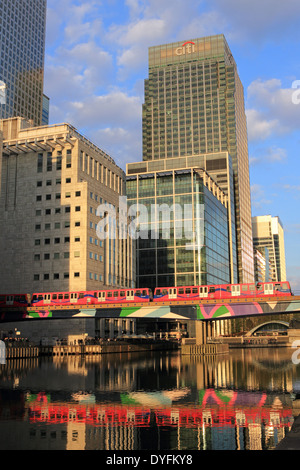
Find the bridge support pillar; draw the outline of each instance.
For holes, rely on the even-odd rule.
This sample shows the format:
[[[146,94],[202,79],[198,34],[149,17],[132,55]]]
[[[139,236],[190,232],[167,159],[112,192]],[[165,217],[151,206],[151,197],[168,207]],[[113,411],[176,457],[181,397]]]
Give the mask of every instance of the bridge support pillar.
[[[205,321],[196,321],[196,344],[198,345],[202,344],[206,344],[207,336],[207,326]]]

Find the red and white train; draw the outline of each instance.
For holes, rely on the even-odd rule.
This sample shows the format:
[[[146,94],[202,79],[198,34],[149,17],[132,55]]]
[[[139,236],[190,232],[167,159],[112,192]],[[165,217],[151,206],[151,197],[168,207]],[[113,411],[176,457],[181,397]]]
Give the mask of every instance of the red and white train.
[[[57,306],[85,305],[110,304],[135,303],[164,302],[175,300],[182,301],[208,299],[224,299],[245,298],[291,296],[292,294],[289,282],[285,281],[283,282],[273,282],[254,284],[255,283],[241,284],[233,284],[198,286],[162,287],[156,287],[153,294],[150,288],[130,289],[111,289],[95,291],[58,292],[26,294],[6,295],[0,295],[0,307]]]

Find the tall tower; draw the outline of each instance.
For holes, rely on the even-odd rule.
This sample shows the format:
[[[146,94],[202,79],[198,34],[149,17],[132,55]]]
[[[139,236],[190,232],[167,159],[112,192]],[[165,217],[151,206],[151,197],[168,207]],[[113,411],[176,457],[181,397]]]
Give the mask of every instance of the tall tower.
[[[169,159],[177,159],[183,157],[194,157],[206,154],[207,159],[210,155],[215,158],[218,152],[229,152],[232,162],[234,185],[234,200],[238,274],[239,282],[254,282],[254,270],[249,172],[247,133],[243,88],[237,71],[237,67],[224,36],[219,35],[157,46],[149,48],[149,77],[145,82],[145,101],[143,107],[143,161]],[[222,187],[222,179],[217,183],[227,192],[229,187]]]
[[[279,217],[272,217],[270,214],[265,216],[257,216],[252,218],[253,236],[254,248],[260,251],[267,249],[269,253],[269,257],[271,268],[271,281],[286,281],[286,263],[285,258],[284,235],[283,225]]]
[[[5,103],[0,105],[0,119],[19,116],[31,120],[35,126],[42,125],[43,95],[44,69],[45,32],[46,22],[46,0],[20,0],[16,2],[12,0],[0,0],[0,81],[5,83],[6,89]]]

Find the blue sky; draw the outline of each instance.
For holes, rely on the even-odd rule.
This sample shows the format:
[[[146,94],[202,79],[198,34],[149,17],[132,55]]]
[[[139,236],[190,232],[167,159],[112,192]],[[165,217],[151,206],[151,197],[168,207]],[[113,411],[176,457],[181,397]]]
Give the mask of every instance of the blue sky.
[[[284,227],[287,268],[287,276],[294,290],[300,294],[300,132],[300,85],[298,95],[295,81],[300,79],[300,1],[296,0],[206,0],[88,0],[48,0],[45,69],[45,92],[50,98],[50,123],[68,122],[114,158],[117,164],[124,169],[127,162],[142,161],[142,140],[141,127],[144,92],[144,81],[148,73],[148,47],[175,41],[180,41],[221,33],[225,35],[237,64],[240,77],[244,86],[247,119],[252,203],[252,215],[265,215],[280,216]]]

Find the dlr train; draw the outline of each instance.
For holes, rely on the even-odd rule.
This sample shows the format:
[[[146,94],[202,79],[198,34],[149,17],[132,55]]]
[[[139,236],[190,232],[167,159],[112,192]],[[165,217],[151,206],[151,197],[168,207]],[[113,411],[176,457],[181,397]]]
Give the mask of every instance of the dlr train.
[[[89,304],[93,305],[106,303],[106,304],[165,302],[176,300],[181,301],[208,299],[233,299],[238,298],[291,296],[292,294],[289,282],[278,282],[238,284],[230,284],[198,286],[162,287],[156,287],[153,294],[150,288],[128,289],[112,289],[92,291],[56,292],[27,294],[5,295],[0,295],[0,307],[31,307],[85,305]]]

